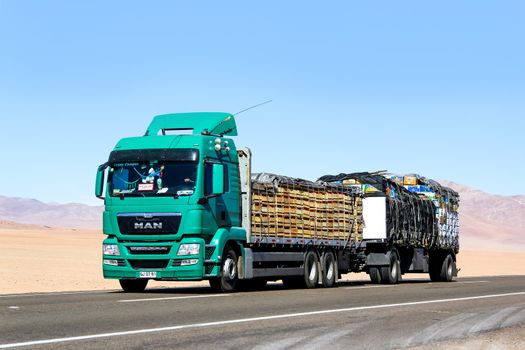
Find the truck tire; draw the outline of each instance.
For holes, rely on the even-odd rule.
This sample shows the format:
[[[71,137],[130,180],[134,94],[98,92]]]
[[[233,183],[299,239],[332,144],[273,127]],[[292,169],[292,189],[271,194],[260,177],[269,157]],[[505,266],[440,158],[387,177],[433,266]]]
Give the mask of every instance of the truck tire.
[[[335,257],[333,253],[329,251],[323,254],[321,261],[322,267],[322,283],[324,287],[329,288],[334,287],[336,283],[337,277],[337,263]]]
[[[451,282],[453,278],[453,266],[454,262],[452,257],[449,253],[444,260],[441,267],[440,276],[440,280],[444,282]]]
[[[213,290],[222,292],[227,293],[233,292],[236,290],[238,282],[238,258],[237,254],[234,249],[227,245],[226,245],[223,251],[221,266],[221,277],[217,278],[213,278],[209,280],[210,286]]]
[[[129,293],[139,293],[144,291],[147,285],[149,280],[145,279],[120,279],[119,282],[124,292]]]
[[[369,270],[369,275],[372,283],[377,284],[381,283],[381,277],[380,268],[376,267],[370,267]]]
[[[437,255],[432,256],[430,261],[429,272],[430,277],[433,282],[449,282],[453,280],[454,261],[451,254],[444,255],[440,254],[435,254]]]
[[[391,251],[390,258],[390,265],[381,267],[381,282],[384,284],[395,284],[399,282],[400,278],[400,263],[396,253]]]
[[[443,264],[442,255],[437,253],[434,253],[430,255],[429,264],[429,276],[432,282],[439,282],[440,280],[440,275],[442,264]]]
[[[317,255],[315,251],[310,250],[305,254],[304,263],[304,281],[306,288],[313,288],[317,287],[318,282],[319,278],[319,260]]]

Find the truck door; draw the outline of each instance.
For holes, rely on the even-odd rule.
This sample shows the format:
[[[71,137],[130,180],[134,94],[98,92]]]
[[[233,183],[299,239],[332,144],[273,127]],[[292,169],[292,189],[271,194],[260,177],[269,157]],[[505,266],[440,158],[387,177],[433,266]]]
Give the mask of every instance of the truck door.
[[[217,223],[218,227],[224,227],[229,226],[229,214],[227,211],[227,206],[225,200],[224,194],[213,196],[209,197],[208,202],[209,207],[212,215]],[[213,166],[220,166],[223,168],[224,178],[224,191],[226,194],[229,190],[229,182],[227,168],[224,164],[216,163],[208,160],[205,164],[205,184],[204,188],[205,196],[209,196],[212,195],[213,173]]]

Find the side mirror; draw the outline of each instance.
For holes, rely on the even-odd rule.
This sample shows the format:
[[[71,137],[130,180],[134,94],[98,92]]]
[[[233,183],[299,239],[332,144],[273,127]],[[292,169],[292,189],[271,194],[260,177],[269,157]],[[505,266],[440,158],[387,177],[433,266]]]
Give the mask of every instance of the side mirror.
[[[104,163],[98,167],[95,186],[95,194],[97,198],[101,199],[105,199],[105,197],[103,197],[105,177],[105,171],[107,167],[107,163]]]
[[[222,164],[213,164],[212,173],[212,177],[213,181],[212,184],[212,195],[220,195],[224,193],[224,165]]]

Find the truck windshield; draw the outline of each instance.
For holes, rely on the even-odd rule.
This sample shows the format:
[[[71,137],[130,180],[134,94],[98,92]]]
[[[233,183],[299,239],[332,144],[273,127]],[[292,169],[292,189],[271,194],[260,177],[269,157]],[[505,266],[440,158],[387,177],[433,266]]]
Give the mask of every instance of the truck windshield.
[[[109,188],[111,196],[175,196],[192,195],[194,192],[197,173],[197,162],[187,161],[142,161],[138,162],[133,162],[113,163],[109,170]]]

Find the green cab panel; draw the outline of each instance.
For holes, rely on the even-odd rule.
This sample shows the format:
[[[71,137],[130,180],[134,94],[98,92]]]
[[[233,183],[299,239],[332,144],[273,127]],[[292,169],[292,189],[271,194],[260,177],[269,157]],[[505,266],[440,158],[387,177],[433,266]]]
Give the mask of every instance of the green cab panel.
[[[196,113],[185,113],[158,115],[153,119],[146,132],[146,136],[153,136],[173,130],[192,130],[193,134],[203,134],[220,135],[237,136],[237,130],[235,120],[233,115],[228,113],[214,112],[200,112]]]
[[[215,195],[220,195],[224,193],[224,165],[222,164],[213,164],[213,168],[212,172],[213,172],[212,194]]]
[[[214,246],[215,248],[214,254],[210,258],[210,260],[220,261],[222,257],[222,253],[226,244],[229,243],[233,245],[239,249],[242,254],[243,250],[243,245],[242,243],[246,241],[246,230],[241,227],[230,227],[228,228],[222,228],[218,229],[216,233],[210,241],[210,245]]]

